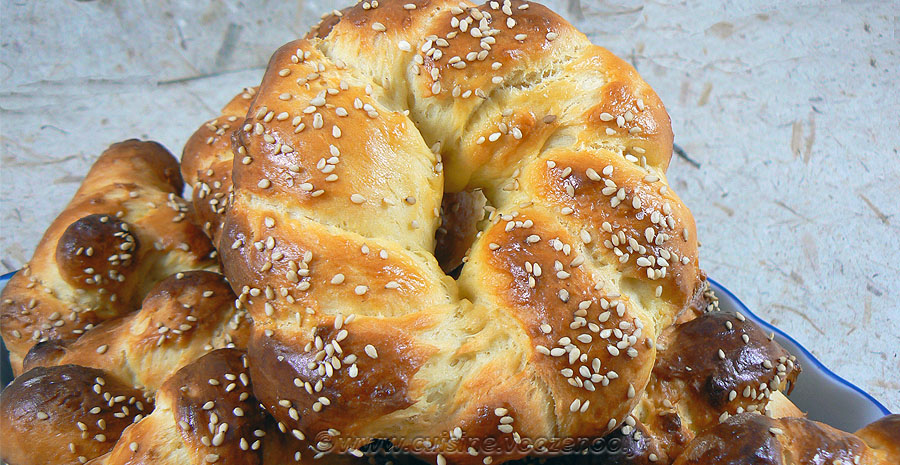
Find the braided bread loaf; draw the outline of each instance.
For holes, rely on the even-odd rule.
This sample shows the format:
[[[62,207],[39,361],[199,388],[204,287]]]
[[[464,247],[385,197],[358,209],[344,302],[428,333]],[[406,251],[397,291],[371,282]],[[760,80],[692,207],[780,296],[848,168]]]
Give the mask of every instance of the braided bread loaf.
[[[15,372],[21,372],[22,358],[36,342],[53,339],[73,340],[98,323],[120,316],[138,308],[145,295],[158,281],[178,271],[216,267],[211,243],[192,222],[187,204],[180,196],[183,186],[175,158],[158,143],[130,140],[113,145],[99,157],[72,200],[44,234],[30,262],[10,280],[0,296],[0,326]]]
[[[894,463],[900,462],[900,415],[896,414],[891,414],[873,422],[857,431],[854,434],[864,440],[869,447],[880,451],[885,456],[893,459]]]
[[[39,343],[30,350],[24,361],[25,371],[37,366],[71,364],[101,369],[129,385],[139,387],[151,393],[155,392],[168,376],[207,352],[224,347],[245,348],[250,324],[244,310],[235,307],[235,297],[222,274],[206,271],[191,271],[176,274],[159,282],[147,295],[140,311],[99,325],[75,341],[53,340]]]
[[[318,29],[319,38],[290,42],[275,52],[243,125],[234,132],[234,194],[221,229],[220,251],[226,276],[254,318],[248,357],[258,399],[280,422],[309,436],[337,431],[334,446],[348,449],[379,436],[403,441],[427,436],[434,447],[416,451],[437,461],[490,462],[492,458],[467,452],[485,437],[513,444],[532,437],[600,437],[618,426],[641,398],[655,360],[654,339],[688,306],[701,284],[693,217],[664,181],[673,141],[668,117],[658,98],[630,66],[589,41],[558,16],[538,4],[516,1],[477,6],[443,1],[415,2],[360,3]],[[442,195],[481,189],[492,212],[485,229],[473,243],[458,281],[443,274],[433,254]],[[502,461],[528,452],[524,446],[503,456]]]

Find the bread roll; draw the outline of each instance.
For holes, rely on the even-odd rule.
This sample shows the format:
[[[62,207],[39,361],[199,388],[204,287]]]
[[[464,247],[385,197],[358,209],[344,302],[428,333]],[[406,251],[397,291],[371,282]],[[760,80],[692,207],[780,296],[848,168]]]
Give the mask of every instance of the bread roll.
[[[218,247],[219,232],[224,218],[224,213],[231,199],[232,191],[231,175],[234,156],[232,149],[232,134],[244,123],[244,119],[256,92],[256,88],[246,88],[236,96],[224,107],[220,116],[207,122],[194,133],[184,147],[181,166],[181,172],[185,180],[193,189],[192,200],[198,219],[204,230]]]
[[[29,263],[12,277],[0,296],[0,330],[10,353],[13,370],[20,374],[24,355],[33,345],[41,341],[56,339],[73,340],[101,322],[118,317],[139,308],[144,297],[157,282],[176,272],[195,269],[213,269],[217,267],[211,244],[199,228],[193,224],[189,205],[180,197],[183,187],[177,162],[167,150],[157,143],[130,140],[111,145],[96,161],[72,200],[46,231]]]

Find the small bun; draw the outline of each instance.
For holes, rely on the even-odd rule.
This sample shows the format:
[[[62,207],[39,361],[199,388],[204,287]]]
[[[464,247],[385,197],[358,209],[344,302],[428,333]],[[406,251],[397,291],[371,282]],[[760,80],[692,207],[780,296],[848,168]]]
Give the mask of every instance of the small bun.
[[[715,414],[715,420],[723,412],[733,413],[738,406],[746,410],[752,405],[764,405],[770,393],[783,389],[790,391],[792,385],[800,371],[800,366],[795,357],[791,355],[776,342],[768,338],[757,324],[736,313],[716,311],[706,313],[691,321],[672,327],[659,340],[659,351],[653,373],[657,380],[664,383],[679,382],[685,383],[683,391],[687,401],[705,403]]]
[[[69,225],[61,236],[57,245],[55,257],[60,269],[60,273],[69,284],[87,289],[104,289],[103,295],[111,297],[117,295],[117,291],[124,281],[128,280],[135,268],[134,258],[139,246],[135,235],[130,232],[128,224],[115,217],[104,214],[94,214],[82,218]]]
[[[246,114],[256,95],[257,88],[245,88],[224,107],[220,116],[205,123],[193,134],[184,147],[182,158],[181,171],[184,178],[192,188],[192,202],[200,225],[217,246],[219,234],[226,209],[231,200],[232,192],[232,182],[231,175],[235,154],[232,148],[232,139],[234,132],[244,124]]]
[[[730,416],[746,411],[763,413],[775,417],[800,415],[799,411],[780,391],[789,392],[801,368],[794,357],[766,335],[757,324],[736,313],[718,311],[714,295],[708,295],[697,302],[700,307],[712,310],[666,329],[659,339],[657,356],[646,391],[633,415],[644,424],[650,435],[659,446],[658,458],[664,461],[674,459],[695,436]]]
[[[152,399],[146,399],[143,393],[108,376],[101,370],[72,365],[41,367],[33,369],[18,377],[0,394],[0,428],[3,444],[0,453],[4,462],[16,465],[79,464],[105,453],[112,448],[125,428],[152,410]]]

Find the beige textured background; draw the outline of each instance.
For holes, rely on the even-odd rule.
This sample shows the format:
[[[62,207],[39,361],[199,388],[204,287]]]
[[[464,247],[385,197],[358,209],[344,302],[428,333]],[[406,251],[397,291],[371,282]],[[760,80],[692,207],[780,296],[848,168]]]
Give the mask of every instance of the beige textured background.
[[[702,243],[702,264],[710,275],[740,296],[751,309],[796,337],[829,367],[882,400],[892,411],[900,411],[900,115],[900,48],[897,1],[627,1],[567,0],[548,2],[594,40],[631,61],[662,97],[671,114],[677,142],[686,155],[673,161],[669,178],[697,217]],[[0,271],[15,270],[28,259],[43,230],[74,192],[95,156],[110,143],[129,137],[152,138],[178,153],[189,135],[243,86],[257,84],[270,53],[280,44],[301,35],[323,12],[347,3],[327,1],[50,1],[2,0],[0,64],[0,178]]]

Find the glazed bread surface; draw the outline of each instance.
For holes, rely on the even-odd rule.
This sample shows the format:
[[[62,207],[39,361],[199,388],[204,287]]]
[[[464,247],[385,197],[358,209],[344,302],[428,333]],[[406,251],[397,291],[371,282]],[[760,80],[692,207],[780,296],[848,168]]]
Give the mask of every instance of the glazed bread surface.
[[[48,464],[69,465],[82,464],[109,451],[115,444],[124,429],[153,409],[153,399],[141,391],[110,377],[102,370],[72,365],[62,365],[51,367],[38,367],[19,376],[0,393],[0,432],[2,439],[0,454],[3,462],[12,465],[44,465]]]
[[[896,464],[898,459],[895,448],[871,447],[861,437],[835,429],[825,424],[802,418],[789,418],[773,419],[763,415],[745,412],[734,416],[698,435],[675,461],[675,465],[701,464],[746,465],[795,465],[818,464],[841,465],[883,465]],[[873,428],[885,428],[890,436],[896,439],[899,433],[897,415],[891,415],[882,420],[882,424]]]
[[[185,180],[192,189],[192,201],[199,223],[217,247],[225,210],[231,200],[232,192],[231,172],[235,154],[232,150],[232,136],[244,123],[244,119],[256,92],[256,88],[246,88],[232,99],[222,110],[222,114],[216,118],[205,123],[193,134],[184,147],[181,164],[181,172]]]
[[[224,465],[256,465],[261,463],[261,440],[265,433],[263,429],[265,418],[254,398],[243,352],[233,349],[219,349],[205,355],[177,371],[163,383],[156,396],[156,407],[152,413],[124,430],[120,439],[109,453],[89,463],[96,465],[152,464],[159,465],[201,465],[213,463]]]

